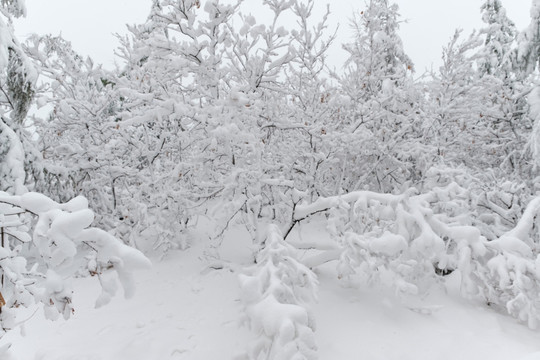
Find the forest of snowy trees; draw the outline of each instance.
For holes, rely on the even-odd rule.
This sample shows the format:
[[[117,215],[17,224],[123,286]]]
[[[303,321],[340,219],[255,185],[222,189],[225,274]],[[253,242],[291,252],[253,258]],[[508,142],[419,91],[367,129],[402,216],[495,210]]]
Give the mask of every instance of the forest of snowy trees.
[[[305,307],[317,294],[316,267],[333,261],[341,281],[353,278],[390,287],[398,293],[419,295],[444,281],[447,274],[459,271],[462,295],[508,313],[533,328],[540,326],[540,201],[538,183],[540,160],[540,94],[538,64],[540,57],[540,0],[533,0],[530,26],[521,33],[507,16],[500,0],[485,0],[480,12],[485,26],[469,36],[458,31],[442,51],[443,64],[438,70],[419,77],[399,38],[399,7],[389,0],[371,0],[354,16],[352,42],[338,45],[326,18],[312,18],[313,0],[261,0],[269,17],[264,23],[244,10],[244,3],[190,0],[153,0],[147,22],[129,28],[129,34],[121,39],[116,70],[107,70],[74,52],[67,38],[35,35],[23,44],[14,35],[13,18],[25,15],[24,0],[2,0],[0,7],[0,275],[0,323],[4,332],[16,327],[19,308],[42,304],[49,317],[71,316],[71,277],[96,276],[103,288],[98,304],[105,304],[121,283],[129,296],[132,288],[132,269],[148,266],[146,256],[163,255],[190,247],[190,231],[204,217],[214,225],[212,244],[216,248],[232,226],[244,226],[253,240],[253,264],[239,270],[244,304],[249,325],[261,338],[247,353],[249,359],[316,359],[312,317]],[[288,241],[295,227],[310,221],[324,222],[328,233],[325,242]],[[335,45],[344,47],[348,56],[340,69],[329,68],[325,59]],[[298,250],[311,254],[299,260]]]

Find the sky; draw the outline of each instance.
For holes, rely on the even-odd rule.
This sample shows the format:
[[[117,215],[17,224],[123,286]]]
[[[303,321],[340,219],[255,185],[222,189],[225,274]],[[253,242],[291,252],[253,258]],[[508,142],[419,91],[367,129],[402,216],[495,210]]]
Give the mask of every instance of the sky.
[[[26,18],[15,23],[16,32],[21,39],[33,32],[40,34],[50,33],[54,35],[62,34],[64,38],[72,42],[74,49],[84,55],[89,55],[97,62],[109,67],[114,66],[114,49],[119,45],[113,33],[126,34],[126,24],[142,23],[146,19],[152,0],[26,0],[28,13]],[[482,27],[480,7],[484,0],[397,0],[402,18],[405,22],[401,24],[400,32],[405,50],[415,63],[417,74],[423,73],[425,69],[431,68],[436,69],[441,63],[442,48],[447,44],[457,28],[463,29],[465,35]],[[354,11],[363,10],[364,0],[333,0],[330,5],[331,14],[330,21],[332,26],[339,24],[338,37],[337,41],[341,43],[351,40],[350,19]],[[502,0],[509,16],[516,24],[520,31],[529,24],[530,0]],[[337,44],[330,61],[337,65],[342,63],[346,55]],[[316,6],[320,10],[317,14],[322,14],[327,2],[322,0],[315,0]],[[245,0],[246,5],[254,0]]]

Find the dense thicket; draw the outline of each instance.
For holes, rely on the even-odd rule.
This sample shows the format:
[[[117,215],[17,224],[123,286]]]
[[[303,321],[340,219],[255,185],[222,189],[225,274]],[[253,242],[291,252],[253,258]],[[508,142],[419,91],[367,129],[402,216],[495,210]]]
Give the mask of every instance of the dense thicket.
[[[540,158],[540,90],[535,86],[538,77],[540,1],[534,0],[530,27],[519,33],[498,0],[486,0],[480,10],[485,27],[465,38],[458,30],[443,51],[441,68],[417,81],[414,66],[399,40],[399,7],[387,0],[371,0],[353,17],[353,41],[342,45],[348,56],[341,69],[329,70],[325,57],[336,43],[326,15],[321,19],[311,17],[315,1],[261,0],[267,21],[261,22],[245,10],[245,4],[192,0],[154,0],[146,23],[130,27],[118,50],[119,67],[111,72],[76,54],[65,40],[48,36],[32,38],[23,48],[13,41],[0,49],[1,86],[2,127],[1,137],[14,132],[23,140],[24,170],[2,159],[10,149],[2,142],[0,150],[0,189],[16,194],[20,186],[32,187],[61,202],[83,193],[97,213],[96,224],[144,251],[189,246],[188,230],[202,216],[211,217],[218,240],[235,221],[244,224],[253,237],[257,266],[243,278],[251,297],[245,301],[248,312],[271,299],[276,307],[294,309],[295,316],[283,318],[284,329],[260,330],[256,312],[250,312],[252,326],[265,333],[250,355],[315,357],[311,326],[300,293],[317,285],[310,268],[335,260],[340,278],[359,276],[370,282],[388,282],[399,293],[421,293],[453,271],[460,272],[464,296],[484,299],[536,327],[540,318],[537,300],[540,282],[536,173]],[[300,263],[287,239],[296,225],[321,215],[319,220],[328,222],[327,244],[294,243],[315,253]],[[25,130],[28,108],[32,101],[51,110],[46,119],[34,119],[31,136]],[[274,353],[273,340],[287,345],[286,355]],[[16,3],[2,2],[4,11],[17,11]],[[287,278],[274,290],[264,277],[277,284],[281,275]]]

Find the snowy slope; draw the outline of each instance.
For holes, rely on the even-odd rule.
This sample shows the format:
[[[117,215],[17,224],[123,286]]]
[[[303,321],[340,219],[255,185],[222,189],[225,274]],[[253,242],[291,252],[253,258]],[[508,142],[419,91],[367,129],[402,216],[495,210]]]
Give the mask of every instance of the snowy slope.
[[[151,360],[184,359],[197,360],[234,359],[243,353],[254,336],[241,322],[242,314],[237,273],[227,267],[217,270],[208,268],[207,244],[201,240],[199,244],[185,251],[173,253],[161,261],[156,259],[151,270],[137,274],[137,294],[130,301],[118,296],[109,305],[99,309],[93,309],[97,288],[90,279],[80,279],[77,285],[78,295],[75,301],[76,313],[72,320],[52,322],[44,320],[39,311],[25,324],[25,337],[17,330],[7,336],[13,343],[14,360]],[[467,302],[454,295],[454,291],[434,291],[428,298],[400,301],[383,289],[357,289],[340,286],[335,280],[334,265],[328,264],[316,271],[320,281],[319,302],[312,307],[317,323],[316,336],[320,359],[343,360],[370,359],[376,360],[491,359],[540,359],[540,333],[530,330],[513,319],[477,304]],[[221,253],[224,258],[240,263],[249,258],[249,243],[242,232],[234,232],[225,242]]]

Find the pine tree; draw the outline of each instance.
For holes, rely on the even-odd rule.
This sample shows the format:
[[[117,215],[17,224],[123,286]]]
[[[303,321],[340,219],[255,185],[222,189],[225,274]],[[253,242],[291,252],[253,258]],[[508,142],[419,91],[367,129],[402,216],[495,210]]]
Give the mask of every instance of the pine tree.
[[[515,72],[516,59],[515,44],[517,36],[517,31],[513,22],[506,16],[506,12],[499,0],[487,0],[482,7],[482,18],[487,26],[479,32],[486,38],[483,45],[475,56],[480,78],[491,83],[495,82],[488,96],[490,100],[489,109],[483,112],[483,119],[490,131],[481,137],[486,138],[491,138],[501,151],[497,151],[503,169],[509,174],[523,170],[523,157],[527,139],[527,134],[530,130],[530,123],[526,116],[526,101],[524,94],[529,93],[529,84]]]
[[[365,11],[361,12],[354,22],[355,42],[343,46],[349,53],[345,73],[340,80],[341,88],[349,103],[342,109],[346,112],[344,126],[341,130],[344,149],[337,152],[346,155],[339,161],[349,163],[343,167],[349,171],[343,178],[349,183],[343,185],[343,189],[350,190],[366,188],[389,191],[404,184],[407,180],[416,179],[422,171],[423,165],[421,146],[417,141],[413,142],[420,134],[415,118],[420,114],[420,106],[423,101],[419,91],[414,86],[412,76],[414,68],[410,59],[405,53],[398,33],[399,25],[398,6],[385,0],[372,0]]]
[[[481,7],[483,21],[487,26],[479,32],[485,36],[485,41],[480,54],[478,54],[478,68],[480,72],[492,75],[495,74],[503,79],[511,76],[512,68],[514,60],[513,45],[517,35],[517,31],[514,23],[506,16],[506,12],[500,0],[487,0]]]
[[[538,64],[540,57],[540,1],[533,0],[530,12],[531,20],[529,26],[518,35],[517,42],[515,71],[521,80],[531,82],[531,77],[537,76]],[[532,122],[532,131],[529,140],[530,148],[535,159],[535,169],[540,163],[540,135],[540,123],[537,110],[538,96],[538,89],[532,89],[525,87],[524,94],[530,93],[527,99],[529,107],[527,114]]]
[[[3,36],[0,40],[0,165],[0,190],[19,194],[25,191],[27,186],[32,186],[36,179],[41,177],[40,158],[29,135],[26,131],[28,110],[33,99],[35,83],[37,76],[36,70],[27,58],[21,45],[13,34],[12,18],[24,15],[26,10],[22,1],[3,1],[0,6],[0,32]]]
[[[353,76],[355,81],[352,85],[356,85],[359,99],[368,100],[390,85],[400,85],[407,81],[407,76],[414,68],[412,61],[404,52],[402,41],[398,34],[399,24],[398,4],[392,4],[387,0],[371,0],[366,10],[361,12],[354,20],[353,24],[355,33],[355,43],[343,45],[350,55],[347,64],[349,65],[347,77]]]
[[[516,71],[524,78],[534,72],[537,68],[540,55],[540,0],[533,0],[530,12],[531,21],[528,27],[523,31],[519,33],[517,40],[518,42],[516,58]]]

